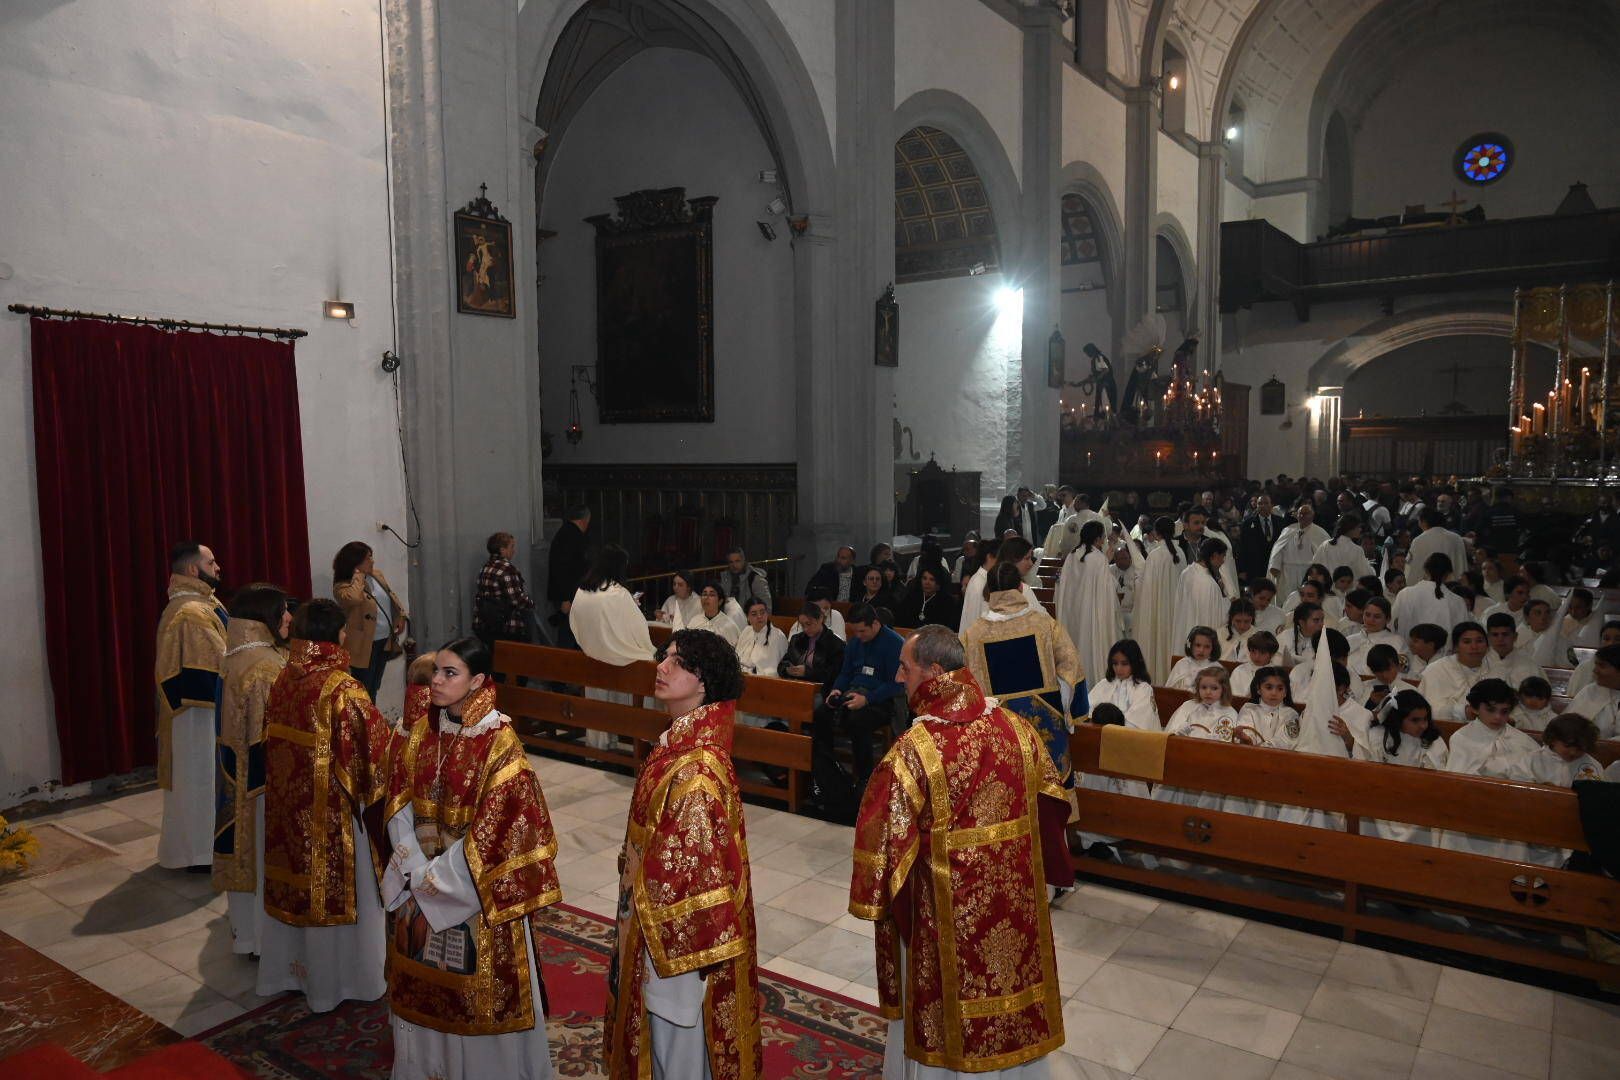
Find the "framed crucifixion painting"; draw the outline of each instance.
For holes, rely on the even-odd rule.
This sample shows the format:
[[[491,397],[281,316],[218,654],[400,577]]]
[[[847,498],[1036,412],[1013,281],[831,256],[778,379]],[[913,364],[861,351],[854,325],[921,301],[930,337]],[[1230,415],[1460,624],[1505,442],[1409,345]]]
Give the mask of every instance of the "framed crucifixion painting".
[[[683,187],[639,191],[615,198],[618,213],[591,216],[585,220],[596,229],[598,409],[601,423],[715,421],[713,345],[713,209],[718,197],[685,198]]]

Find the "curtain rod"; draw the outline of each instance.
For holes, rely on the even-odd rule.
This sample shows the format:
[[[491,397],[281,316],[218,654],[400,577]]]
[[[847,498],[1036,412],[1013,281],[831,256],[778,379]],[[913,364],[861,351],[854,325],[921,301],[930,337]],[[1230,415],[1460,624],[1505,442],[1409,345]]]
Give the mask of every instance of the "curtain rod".
[[[163,317],[151,317],[87,312],[47,308],[21,304],[11,304],[7,309],[13,313],[52,318],[86,319],[155,326],[168,330],[186,329],[261,334],[292,340],[307,336],[307,330],[282,328],[248,326],[236,324],[217,324]]]

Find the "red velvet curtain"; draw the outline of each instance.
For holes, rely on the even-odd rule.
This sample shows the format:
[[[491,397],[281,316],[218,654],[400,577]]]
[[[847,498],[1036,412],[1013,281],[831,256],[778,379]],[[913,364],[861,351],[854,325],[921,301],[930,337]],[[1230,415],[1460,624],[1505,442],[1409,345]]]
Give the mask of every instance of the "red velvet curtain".
[[[290,342],[95,321],[34,318],[31,323],[34,421],[48,659],[65,783],[77,783],[155,762],[155,627],[166,600],[167,550],[177,540],[194,539],[212,548],[222,567],[224,594],[249,581],[270,581],[306,598],[311,590],[300,422],[293,346]]]

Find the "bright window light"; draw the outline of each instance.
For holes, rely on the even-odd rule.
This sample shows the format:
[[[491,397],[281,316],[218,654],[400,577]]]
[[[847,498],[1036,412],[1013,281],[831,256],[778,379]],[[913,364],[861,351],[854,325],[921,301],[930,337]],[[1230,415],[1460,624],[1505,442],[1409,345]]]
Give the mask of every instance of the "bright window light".
[[[1232,125],[1227,127],[1225,134],[1228,140],[1236,140],[1239,136],[1240,130],[1237,125]]]
[[[1021,312],[1023,304],[1023,294],[1022,289],[1006,286],[1002,286],[995,291],[994,300],[998,312],[1004,315]]]

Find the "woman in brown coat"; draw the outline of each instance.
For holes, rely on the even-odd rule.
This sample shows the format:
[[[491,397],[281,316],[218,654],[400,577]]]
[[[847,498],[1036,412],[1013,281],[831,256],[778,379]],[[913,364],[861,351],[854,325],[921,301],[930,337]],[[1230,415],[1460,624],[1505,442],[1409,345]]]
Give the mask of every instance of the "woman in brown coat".
[[[375,701],[387,661],[400,654],[399,636],[404,632],[407,612],[379,569],[375,568],[373,550],[363,542],[351,541],[342,547],[333,560],[333,596],[347,617],[345,645],[350,657],[351,672]]]

